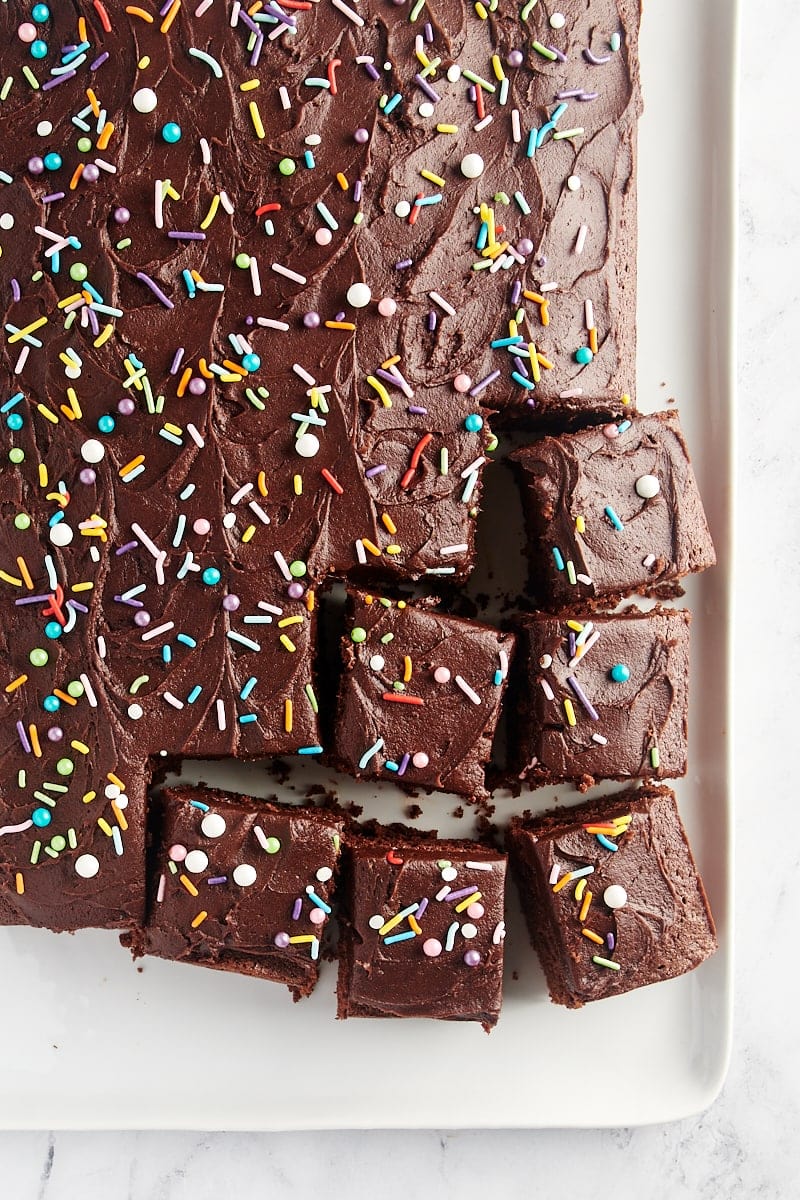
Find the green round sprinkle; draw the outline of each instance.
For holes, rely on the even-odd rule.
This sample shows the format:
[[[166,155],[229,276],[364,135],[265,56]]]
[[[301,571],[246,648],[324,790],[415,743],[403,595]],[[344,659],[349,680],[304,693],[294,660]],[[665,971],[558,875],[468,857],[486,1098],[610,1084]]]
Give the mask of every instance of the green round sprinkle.
[[[366,631],[361,627],[354,627],[351,631],[351,640],[355,643],[363,643],[366,639],[367,635]]]
[[[47,651],[41,648],[35,648],[30,652],[29,659],[32,665],[36,667],[43,667],[49,662],[49,656]]]
[[[77,140],[77,148],[79,152],[84,154],[89,153],[92,149],[92,142],[88,137],[82,136]]]
[[[14,519],[14,524],[17,530],[25,530],[29,528],[31,524],[31,519],[28,514],[22,512],[17,514]]]
[[[54,835],[50,842],[50,845],[52,849],[59,853],[65,849],[67,844],[66,839],[61,835]]]
[[[71,265],[69,274],[71,279],[76,282],[83,282],[88,276],[88,269],[84,263],[80,262],[76,262]]]
[[[392,685],[393,691],[397,692],[401,692],[405,691],[405,684],[401,681],[394,681]]]
[[[72,774],[74,769],[74,763],[69,758],[60,758],[56,764],[56,769],[59,775],[68,776]]]
[[[294,174],[296,170],[296,163],[290,158],[284,158],[279,162],[278,167],[280,173],[285,176],[290,176]]]
[[[24,451],[18,447],[13,447],[9,453],[9,458],[12,463],[19,464],[23,462],[25,458]]]
[[[250,265],[251,259],[249,255],[245,252],[241,252],[236,255],[235,264],[239,269],[248,269]]]
[[[436,864],[439,869],[443,869],[451,866],[451,860],[437,860]]]
[[[493,434],[490,438],[486,446],[487,453],[492,453],[497,447],[499,443],[499,440],[497,436]]]
[[[291,575],[295,578],[303,578],[307,572],[307,566],[302,560],[296,560],[289,564],[289,570]]]
[[[68,683],[67,688],[67,693],[73,698],[79,698],[83,696],[84,692],[84,686],[79,680],[75,680]]]
[[[281,848],[280,840],[277,837],[271,836],[266,839],[265,849],[268,854],[277,854]]]

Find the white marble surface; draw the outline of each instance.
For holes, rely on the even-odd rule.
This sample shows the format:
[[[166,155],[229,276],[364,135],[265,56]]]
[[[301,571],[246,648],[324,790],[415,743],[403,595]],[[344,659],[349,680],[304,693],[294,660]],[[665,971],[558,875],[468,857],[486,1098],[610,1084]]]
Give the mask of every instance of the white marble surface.
[[[671,1125],[633,1130],[463,1133],[193,1134],[0,1134],[0,1195],[15,1200],[196,1200],[257,1194],[276,1200],[320,1194],[404,1198],[421,1193],[423,1183],[441,1197],[468,1195],[480,1180],[504,1197],[579,1193],[588,1184],[596,1196],[674,1198],[787,1198],[799,1193],[800,1043],[796,1035],[795,990],[800,980],[790,877],[798,865],[796,769],[785,715],[795,707],[794,682],[800,672],[800,643],[796,631],[800,578],[797,568],[798,524],[791,502],[796,468],[797,387],[785,384],[796,376],[798,333],[793,299],[800,289],[800,183],[793,152],[796,107],[786,102],[796,68],[795,47],[800,37],[800,5],[775,0],[744,0],[741,123],[740,354],[737,581],[737,765],[738,809],[736,1025],[730,1074],[721,1097],[707,1114]],[[698,135],[712,144],[714,132],[698,117]],[[783,835],[764,837],[768,818]],[[664,52],[679,55],[680,39]]]

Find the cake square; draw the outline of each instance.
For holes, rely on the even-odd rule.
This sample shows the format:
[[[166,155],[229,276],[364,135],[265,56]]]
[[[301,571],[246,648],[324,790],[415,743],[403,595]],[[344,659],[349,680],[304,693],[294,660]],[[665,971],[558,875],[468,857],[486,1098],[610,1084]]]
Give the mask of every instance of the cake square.
[[[537,787],[572,780],[584,791],[598,779],[676,778],[686,773],[690,612],[658,608],[646,613],[630,607],[612,616],[573,612],[557,616],[539,614],[523,621],[517,638],[521,680],[518,684],[515,741],[518,777]]]
[[[319,808],[274,804],[202,787],[165,788],[154,803],[147,919],[143,928],[122,936],[136,957],[146,955],[247,974],[286,984],[296,1000],[310,994],[317,981],[323,936],[330,916],[343,822],[336,814]]]
[[[678,811],[674,794],[669,788],[646,785],[611,796],[593,799],[571,809],[555,810],[538,818],[513,818],[506,838],[511,867],[518,884],[531,939],[543,967],[552,1001],[573,1008],[688,972],[709,957],[717,947],[716,932],[707,899]]]
[[[628,593],[676,592],[679,581],[689,573],[705,570],[717,560],[677,411],[629,417],[622,422],[543,439],[511,455],[519,470],[528,527],[532,582],[541,606],[554,609],[594,600],[610,606]]]
[[[448,791],[471,797],[485,797],[485,765],[489,761],[515,640],[514,635],[479,623],[449,616],[435,610],[351,590],[347,595],[347,631],[341,641],[343,664],[334,737],[336,762],[358,778],[389,779],[404,784]]]
[[[505,854],[478,842],[443,840],[398,826],[347,837],[344,851],[342,893],[342,928],[339,947],[338,1017],[419,1017],[480,1022],[487,1032],[496,1024],[502,1002]]]

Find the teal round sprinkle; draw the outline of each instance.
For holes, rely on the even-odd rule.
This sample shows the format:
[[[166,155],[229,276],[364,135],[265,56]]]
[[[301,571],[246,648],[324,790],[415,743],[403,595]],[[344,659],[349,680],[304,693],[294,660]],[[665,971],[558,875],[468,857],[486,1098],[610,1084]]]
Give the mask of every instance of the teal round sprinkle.
[[[101,433],[108,434],[112,433],[114,431],[116,423],[114,417],[109,414],[107,414],[100,417],[97,424],[98,429]]]
[[[174,144],[181,140],[182,134],[181,126],[174,122],[167,122],[162,128],[161,134],[164,141],[169,144]]]
[[[479,432],[483,426],[483,418],[478,414],[469,414],[466,418],[464,423],[466,429],[470,432]]]
[[[32,57],[39,60],[45,58],[48,52],[48,46],[44,41],[37,39],[31,44],[30,51]]]
[[[47,826],[51,823],[52,817],[50,812],[47,808],[39,807],[32,812],[31,818],[35,826],[39,828],[43,828]]]
[[[7,427],[13,431],[19,431],[23,426],[23,419],[20,413],[11,413],[7,418]]]
[[[43,701],[43,707],[46,712],[51,713],[57,712],[60,708],[61,702],[55,695],[47,695]]]
[[[288,177],[294,174],[296,170],[296,163],[292,159],[287,157],[281,160],[278,165],[278,169],[281,174]]]
[[[23,531],[29,528],[31,524],[31,517],[26,513],[22,512],[15,515],[14,520],[14,525],[16,529]]]
[[[366,631],[361,627],[354,627],[351,631],[351,640],[357,644],[363,643],[366,639],[367,635]]]
[[[221,574],[217,568],[213,567],[207,567],[202,574],[202,581],[208,586],[215,586],[220,582]]]
[[[68,758],[60,758],[56,764],[56,770],[58,774],[65,777],[71,775],[74,769],[74,763]]]
[[[625,664],[617,663],[612,668],[610,673],[613,680],[619,683],[626,682],[630,677],[630,670]]]
[[[50,16],[50,11],[47,5],[43,3],[37,3],[33,8],[31,14],[33,21],[40,24],[46,22]]]
[[[29,659],[32,665],[36,667],[44,667],[49,662],[49,655],[47,651],[41,648],[35,648],[30,651]]]
[[[84,695],[84,684],[79,680],[75,680],[68,683],[67,688],[67,693],[73,698],[78,699]]]
[[[43,161],[46,168],[51,171],[58,170],[62,165],[62,157],[56,152],[50,152],[44,157]]]
[[[69,273],[72,280],[76,282],[83,282],[88,277],[88,268],[83,262],[75,262],[70,267]]]
[[[303,578],[307,572],[307,566],[302,560],[296,560],[289,564],[289,570],[291,575],[295,578]]]
[[[54,640],[60,638],[62,631],[62,627],[58,621],[50,621],[45,626],[44,632],[49,639]]]
[[[253,372],[259,369],[261,362],[260,357],[254,353],[247,353],[242,360],[242,366],[249,372]]]
[[[591,362],[594,356],[590,348],[585,346],[578,348],[575,352],[574,357],[576,362],[582,365],[585,365]]]

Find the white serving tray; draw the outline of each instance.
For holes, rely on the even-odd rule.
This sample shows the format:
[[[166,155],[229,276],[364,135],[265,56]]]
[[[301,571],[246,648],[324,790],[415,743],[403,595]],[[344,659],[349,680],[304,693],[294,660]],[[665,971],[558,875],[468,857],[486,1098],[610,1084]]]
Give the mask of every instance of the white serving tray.
[[[710,1104],[725,1078],[731,1034],[732,926],[731,625],[733,492],[735,211],[737,16],[733,0],[674,0],[646,6],[640,45],[646,108],[640,132],[639,403],[648,410],[679,402],[721,564],[689,584],[686,601],[694,611],[689,775],[677,784],[680,806],[707,886],[721,941],[718,955],[688,976],[570,1012],[550,1004],[513,899],[509,916],[505,1004],[499,1026],[488,1038],[478,1026],[418,1021],[334,1021],[335,966],[327,962],[313,998],[294,1005],[285,988],[246,978],[153,960],[134,966],[111,932],[88,931],[72,936],[27,929],[0,929],[0,1026],[4,1030],[0,1127],[267,1129],[390,1127],[627,1126],[684,1117]],[[278,792],[294,798],[316,777],[379,818],[400,817],[407,799],[388,787],[359,786],[318,767],[302,767],[287,791],[261,766],[187,764],[185,776],[263,795]],[[471,820],[453,821],[449,797],[422,798],[423,823],[463,837]],[[494,536],[484,537],[484,571],[519,586],[519,560],[496,551]],[[524,805],[547,806],[552,790],[514,800],[499,798],[498,818]]]

